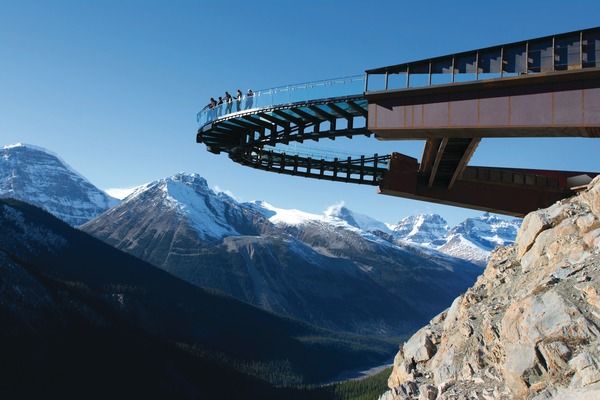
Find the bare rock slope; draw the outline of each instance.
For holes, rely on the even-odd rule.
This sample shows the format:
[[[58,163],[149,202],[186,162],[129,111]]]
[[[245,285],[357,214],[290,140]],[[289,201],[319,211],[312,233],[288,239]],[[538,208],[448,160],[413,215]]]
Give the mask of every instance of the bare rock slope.
[[[439,399],[600,399],[600,236],[600,177],[591,182],[587,190],[572,198],[557,203],[549,208],[531,213],[524,220],[515,245],[500,248],[494,252],[483,274],[465,294],[455,299],[450,308],[440,314],[402,345],[395,359],[393,371],[388,382],[390,389],[379,399]]]

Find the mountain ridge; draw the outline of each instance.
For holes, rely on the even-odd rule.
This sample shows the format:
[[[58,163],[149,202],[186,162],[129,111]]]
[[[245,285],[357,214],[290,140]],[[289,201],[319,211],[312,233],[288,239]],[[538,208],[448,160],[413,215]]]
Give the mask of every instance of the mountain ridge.
[[[266,379],[266,364],[289,363],[281,366],[295,383],[314,383],[331,378],[349,365],[343,359],[358,368],[365,364],[379,362],[388,357],[389,345],[379,340],[337,334],[294,320],[275,315],[231,298],[203,290],[181,280],[143,261],[112,247],[69,225],[34,206],[14,200],[0,200],[0,251],[40,277],[72,288],[79,294],[92,296],[94,302],[101,301],[102,309],[109,308],[150,335],[175,343],[209,351],[217,359],[224,356],[249,369],[253,365],[261,379]],[[31,309],[35,318],[46,315],[35,310],[52,309],[52,295],[46,303],[38,303]],[[86,318],[94,319],[94,313],[87,315],[87,301],[80,308]],[[19,318],[29,318],[29,312],[16,312]],[[0,307],[15,307],[15,302],[1,303]],[[321,352],[330,353],[331,360],[323,360]]]
[[[0,149],[0,197],[19,199],[40,206],[73,226],[81,225],[117,204],[119,202],[96,187],[57,155],[45,149],[38,146],[18,143],[4,146]]]
[[[433,254],[402,244],[398,245],[377,234],[365,231],[355,225],[370,221],[340,207],[322,215],[277,208],[265,202],[240,203],[228,195],[210,189],[204,179],[196,174],[179,174],[150,183],[139,189],[117,206],[81,227],[85,231],[116,247],[143,259],[197,286],[219,291],[272,312],[300,319],[324,328],[362,334],[372,332],[384,336],[407,334],[416,324],[434,313],[442,304],[472,281],[480,270],[471,264],[440,253]],[[437,287],[424,305],[422,292],[432,287]],[[429,284],[418,276],[418,271],[432,275]],[[228,226],[228,230],[213,229],[216,223],[220,226]],[[398,313],[403,315],[402,319],[395,318]]]

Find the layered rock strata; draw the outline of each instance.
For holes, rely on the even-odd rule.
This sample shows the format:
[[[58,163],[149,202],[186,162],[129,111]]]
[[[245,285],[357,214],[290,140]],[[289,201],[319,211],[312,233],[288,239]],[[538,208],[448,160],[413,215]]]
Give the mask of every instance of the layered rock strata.
[[[388,382],[390,390],[381,396],[381,400],[412,399],[426,400],[465,399],[600,399],[600,236],[600,177],[592,181],[586,190],[574,197],[557,203],[549,208],[531,213],[524,220],[514,245],[497,249],[493,254],[485,270],[473,287],[457,298],[448,309],[437,316],[402,345],[395,359],[393,371]]]

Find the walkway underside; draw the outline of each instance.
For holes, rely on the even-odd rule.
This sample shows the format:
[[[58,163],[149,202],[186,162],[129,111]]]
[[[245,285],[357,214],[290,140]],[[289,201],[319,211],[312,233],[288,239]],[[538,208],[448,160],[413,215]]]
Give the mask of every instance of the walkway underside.
[[[449,205],[465,207],[521,217],[533,210],[547,207],[559,200],[572,195],[579,185],[587,184],[597,173],[563,171],[537,170],[466,166],[459,161],[455,164],[463,165],[461,173],[450,173],[438,170],[437,176],[433,167],[429,168],[415,159],[398,153],[393,153],[391,157],[390,168],[379,185],[379,193]],[[469,149],[473,142],[460,144]]]
[[[325,180],[379,186],[378,193],[517,216],[522,216],[535,209],[547,207],[556,201],[574,194],[572,188],[586,183],[597,174],[591,173],[480,167],[467,166],[482,138],[455,134],[447,129],[444,137],[433,136],[426,139],[421,161],[398,153],[327,159],[284,150],[275,146],[309,141],[334,140],[340,137],[351,138],[358,135],[371,136],[371,130],[364,126],[368,104],[363,96],[347,96],[229,114],[201,128],[197,135],[197,142],[206,144],[208,150],[214,153],[226,152],[234,162],[260,170]]]
[[[334,140],[339,137],[372,136],[366,128],[367,103],[363,96],[348,96],[297,103],[251,111],[234,113],[216,120],[200,129],[197,135],[197,142],[206,144],[208,150],[214,153],[226,152],[233,161],[253,168],[285,174],[328,180],[361,184],[376,185],[387,171],[387,163],[390,156],[377,154],[352,157],[327,159],[276,148],[278,144],[287,145],[292,142],[303,143],[307,141]]]

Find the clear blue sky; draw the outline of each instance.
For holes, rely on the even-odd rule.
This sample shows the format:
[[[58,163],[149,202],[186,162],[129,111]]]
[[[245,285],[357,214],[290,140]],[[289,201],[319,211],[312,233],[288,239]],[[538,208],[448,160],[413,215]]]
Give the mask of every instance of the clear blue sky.
[[[289,177],[244,168],[229,161],[226,155],[214,156],[195,142],[195,113],[212,96],[238,88],[260,88],[362,73],[365,69],[464,50],[599,25],[600,1],[407,2],[393,1],[107,1],[2,1],[0,9],[0,144],[23,142],[44,146],[58,154],[100,188],[134,186],[182,171],[199,173],[213,185],[231,191],[243,200],[263,199],[282,207],[319,212],[331,204],[344,200],[349,207],[390,223],[416,212],[438,212],[452,223],[479,212],[377,195],[374,188]],[[484,140],[471,164],[579,170],[600,170],[600,140],[579,139],[541,140]],[[394,150],[417,156],[423,147],[420,143],[372,143],[359,143],[381,153]],[[335,141],[329,147],[347,144],[355,148],[358,143]]]

